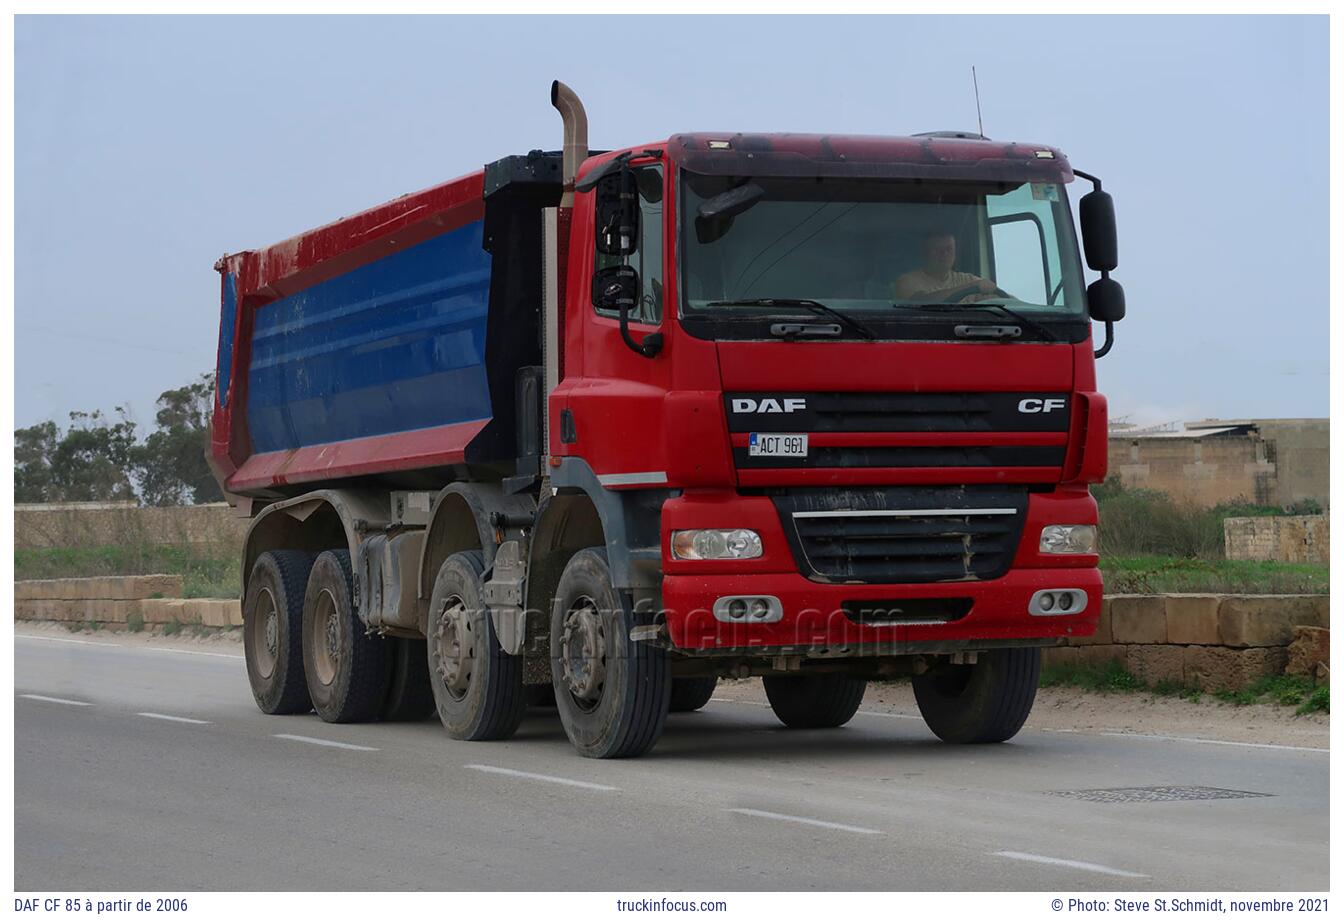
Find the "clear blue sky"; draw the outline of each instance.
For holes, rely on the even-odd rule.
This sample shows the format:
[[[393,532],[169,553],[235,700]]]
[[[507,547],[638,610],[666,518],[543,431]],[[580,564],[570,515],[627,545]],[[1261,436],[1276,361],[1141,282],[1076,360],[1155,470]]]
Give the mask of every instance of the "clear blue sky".
[[[1147,422],[1206,417],[1324,416],[1328,414],[1328,25],[1325,16],[1307,17],[497,17],[19,17],[16,23],[16,425],[127,403],[143,426],[152,427],[155,396],[213,367],[218,318],[218,277],[210,266],[221,253],[260,246],[389,198],[470,171],[502,155],[560,146],[560,120],[548,101],[549,82],[558,76],[579,91],[589,114],[593,148],[625,146],[689,130],[779,130],[895,134],[976,126],[969,68],[978,67],[986,135],[1060,146],[1076,167],[1100,175],[1116,198],[1129,317],[1117,327],[1118,346],[1098,367],[1113,413]]]

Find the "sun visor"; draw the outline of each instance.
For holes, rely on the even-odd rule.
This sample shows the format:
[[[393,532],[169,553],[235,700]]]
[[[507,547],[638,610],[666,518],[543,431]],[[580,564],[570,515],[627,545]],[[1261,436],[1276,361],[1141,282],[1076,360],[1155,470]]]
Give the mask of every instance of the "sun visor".
[[[674,135],[668,142],[669,156],[682,168],[705,175],[804,177],[832,177],[987,181],[1004,182],[1072,182],[1073,173],[1066,157],[1058,150],[1047,146],[950,137],[893,137],[791,134],[726,134],[696,133]]]

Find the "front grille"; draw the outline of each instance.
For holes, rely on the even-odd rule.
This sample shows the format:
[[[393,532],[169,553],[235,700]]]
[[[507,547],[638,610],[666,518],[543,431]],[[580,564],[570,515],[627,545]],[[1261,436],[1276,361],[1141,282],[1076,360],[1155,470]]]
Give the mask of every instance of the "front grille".
[[[1026,490],[951,488],[889,488],[883,489],[801,490],[774,497],[801,573],[820,581],[900,584],[993,579],[1008,571],[1020,539],[1027,502]]]
[[[973,598],[904,598],[885,600],[844,601],[841,606],[847,618],[857,624],[870,626],[911,625],[954,622],[966,616],[973,607]]]

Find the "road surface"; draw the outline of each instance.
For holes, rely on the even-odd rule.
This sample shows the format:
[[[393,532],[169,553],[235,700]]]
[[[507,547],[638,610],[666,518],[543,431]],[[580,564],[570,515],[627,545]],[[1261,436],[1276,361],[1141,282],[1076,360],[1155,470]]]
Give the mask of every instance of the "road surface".
[[[772,890],[1320,890],[1328,887],[1328,754],[1318,750],[1027,730],[1005,746],[952,747],[938,742],[917,717],[862,712],[842,730],[789,732],[760,704],[718,697],[703,712],[674,715],[652,754],[630,761],[591,761],[574,754],[553,710],[533,709],[512,741],[474,744],[449,740],[435,720],[416,724],[327,725],[314,715],[269,717],[254,708],[240,654],[18,635],[15,644],[15,885],[18,892],[65,890],[611,890],[625,892]],[[1227,789],[1250,797],[1101,802],[1060,793],[1134,787]]]

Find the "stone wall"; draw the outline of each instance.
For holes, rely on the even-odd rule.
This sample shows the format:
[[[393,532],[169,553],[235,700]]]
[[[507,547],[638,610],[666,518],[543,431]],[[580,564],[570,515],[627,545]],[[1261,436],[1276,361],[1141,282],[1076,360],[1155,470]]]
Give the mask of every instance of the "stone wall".
[[[106,546],[122,544],[191,545],[211,544],[241,550],[242,538],[250,521],[236,517],[232,508],[223,503],[175,507],[141,507],[128,503],[70,503],[66,504],[19,504],[15,506],[15,548],[78,547]]]
[[[124,629],[130,620],[137,618],[144,624],[193,624],[216,627],[242,626],[240,602],[234,599],[182,598],[182,577],[169,575],[145,575],[15,581],[14,617],[19,620],[41,620],[72,623],[96,623],[105,628]]]
[[[1329,563],[1329,515],[1324,515],[1228,518],[1224,520],[1225,550],[1226,558],[1236,560],[1252,560],[1297,563]]]
[[[1115,660],[1147,685],[1165,683],[1208,690],[1244,689],[1260,678],[1283,674],[1289,659],[1289,647],[1302,627],[1329,629],[1329,597],[1324,595],[1243,595],[1177,594],[1169,595],[1118,595],[1105,597],[1097,631],[1093,636],[1069,640],[1067,646],[1045,649],[1044,664],[1103,665]]]

